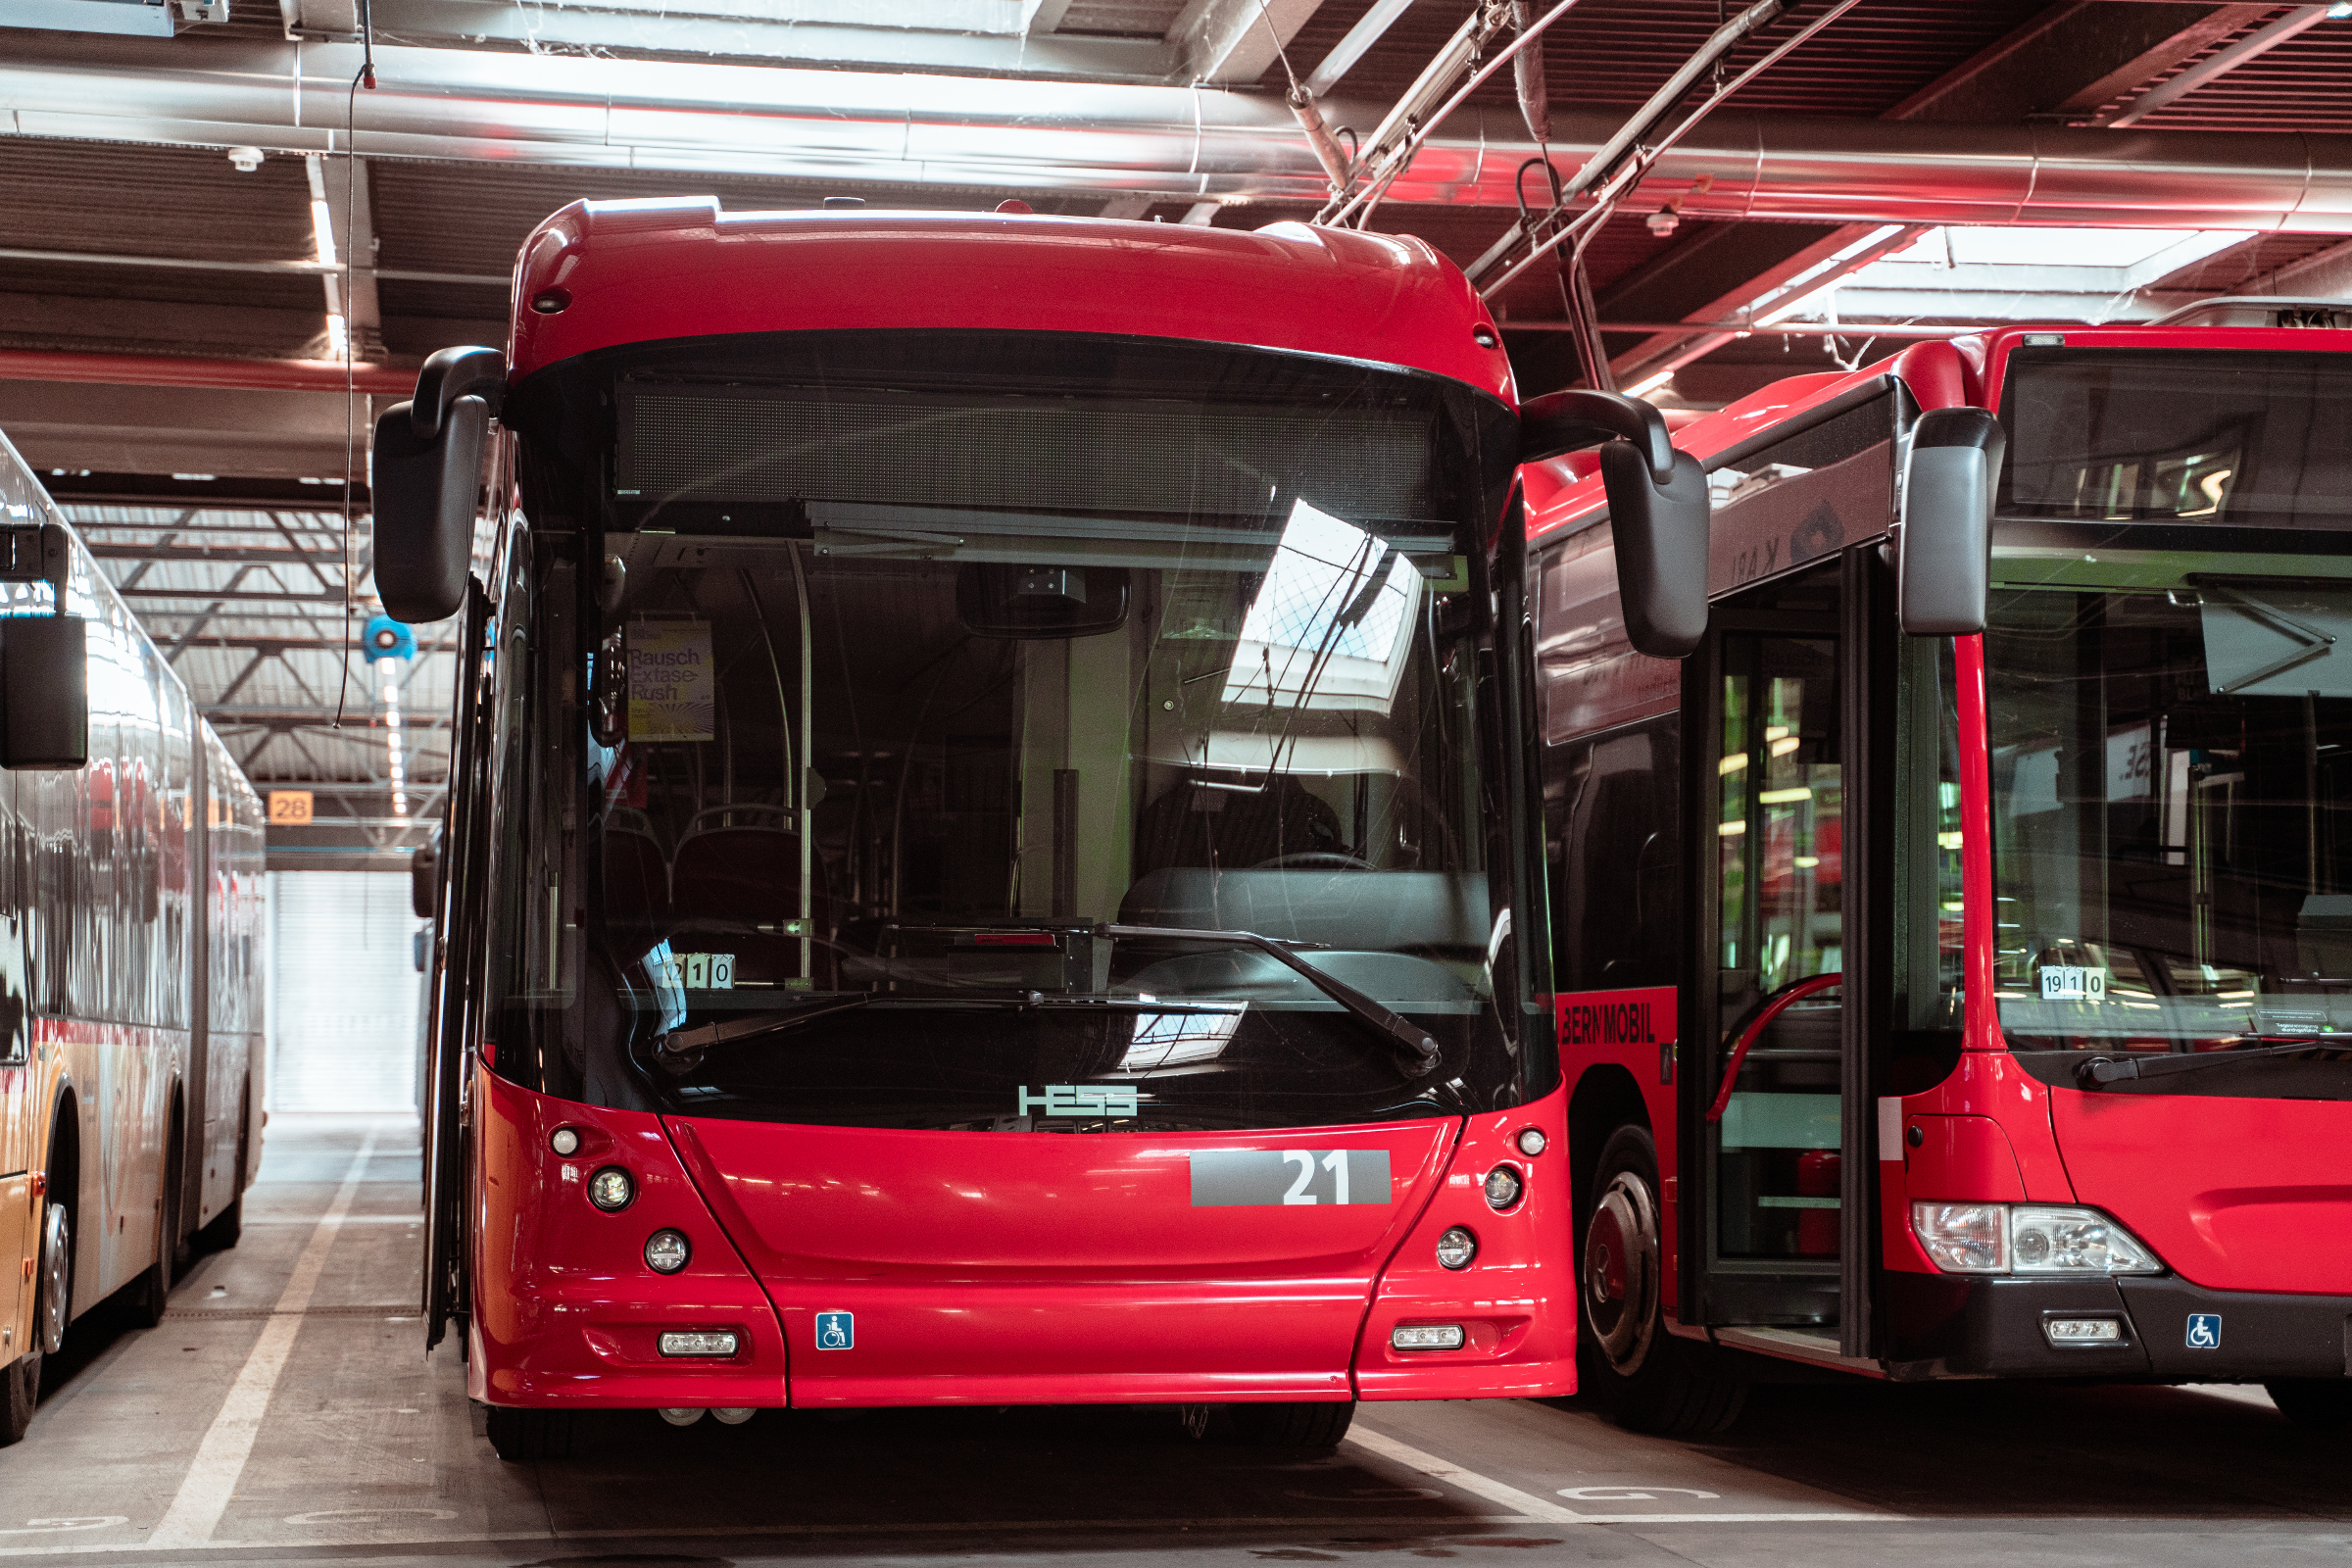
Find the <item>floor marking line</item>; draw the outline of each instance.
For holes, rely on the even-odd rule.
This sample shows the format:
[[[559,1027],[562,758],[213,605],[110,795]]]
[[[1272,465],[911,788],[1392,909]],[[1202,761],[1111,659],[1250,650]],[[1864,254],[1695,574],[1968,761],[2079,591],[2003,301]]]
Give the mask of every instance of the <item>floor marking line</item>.
[[[1571,1511],[1504,1483],[1455,1465],[1357,1424],[1344,1440],[1447,1485],[1518,1511],[1536,1521],[1566,1524],[1614,1525],[1727,1523],[1905,1522],[1907,1515],[1862,1511],[1800,1511],[1679,1512],[1589,1514]]]
[[[1455,1465],[1387,1436],[1356,1425],[1344,1441],[1441,1482],[1537,1520],[1560,1524],[1589,1523],[1593,1521],[1527,1492]]]
[[[662,1539],[797,1539],[869,1535],[881,1539],[959,1533],[993,1534],[1166,1531],[1174,1529],[1297,1531],[1342,1529],[1387,1533],[1451,1536],[1486,1527],[1557,1524],[1563,1521],[1514,1512],[1431,1517],[1407,1515],[1278,1516],[923,1521],[877,1526],[871,1522],[786,1525],[760,1524],[524,1530],[455,1535],[349,1534],[207,1542],[200,1549],[215,1553],[469,1545],[515,1542],[550,1543]],[[1921,1523],[1911,1516],[1887,1514],[1727,1513],[1578,1516],[1571,1523],[1604,1525],[1832,1522]],[[0,1558],[148,1553],[158,1549],[145,1541],[109,1544],[0,1546]]]
[[[1579,1516],[1582,1523],[1620,1525],[1742,1523],[1908,1523],[1911,1516],[1890,1513],[1845,1512],[1793,1512],[1663,1513],[1643,1515],[1630,1514]]]
[[[282,1372],[330,1250],[355,1200],[378,1139],[372,1126],[366,1134],[328,1206],[297,1259],[273,1311],[205,1436],[169,1509],[144,1544],[147,1549],[183,1549],[208,1544],[245,1467],[275,1385]]]
[[[1182,1529],[1361,1530],[1392,1526],[1404,1533],[1456,1534],[1479,1527],[1545,1523],[1523,1515],[1356,1516],[1272,1516],[974,1521],[955,1520],[895,1524],[879,1528],[871,1522],[793,1525],[730,1525],[510,1531],[456,1535],[348,1535],[208,1542],[201,1549],[210,1552],[292,1551],[372,1546],[443,1546],[517,1542],[551,1543],[642,1539],[745,1539],[825,1537],[863,1534],[886,1538],[960,1533],[1079,1532],[1093,1530],[1129,1532]],[[145,1542],[40,1546],[0,1547],[0,1557],[146,1553],[157,1549]]]

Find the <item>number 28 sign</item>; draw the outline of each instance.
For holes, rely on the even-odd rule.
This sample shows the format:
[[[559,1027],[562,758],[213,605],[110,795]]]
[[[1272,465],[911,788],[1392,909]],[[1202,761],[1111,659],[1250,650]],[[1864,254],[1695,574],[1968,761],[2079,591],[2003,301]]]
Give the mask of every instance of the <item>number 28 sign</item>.
[[[268,820],[274,825],[311,825],[314,819],[314,792],[306,790],[279,790],[270,792],[268,798]]]

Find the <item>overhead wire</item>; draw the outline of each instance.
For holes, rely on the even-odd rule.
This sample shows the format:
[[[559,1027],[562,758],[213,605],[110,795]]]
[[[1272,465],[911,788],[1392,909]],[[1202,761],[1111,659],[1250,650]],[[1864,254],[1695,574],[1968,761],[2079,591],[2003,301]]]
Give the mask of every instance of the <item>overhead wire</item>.
[[[1604,220],[1658,161],[1714,110],[1763,73],[1853,8],[1860,0],[1837,0],[1819,16],[1772,48],[1724,86],[1714,90],[1653,145],[1634,144],[1631,157],[1603,179],[1589,209],[1541,241],[1492,284],[1479,285],[1481,299],[1492,299],[1537,261]],[[1585,182],[1581,172],[1560,205],[1539,221],[1552,219],[1581,193]]]
[[[352,632],[352,570],[353,492],[356,452],[356,347],[352,323],[352,268],[349,253],[356,226],[356,189],[359,173],[356,140],[356,94],[363,84],[372,90],[376,85],[372,52],[371,0],[359,0],[363,61],[347,88],[345,141],[346,164],[343,243],[337,247],[343,282],[336,301],[343,313],[342,346],[346,384],[345,415],[346,432],[341,513],[342,643],[337,707],[330,730],[341,731],[348,698]]]
[[[1402,174],[1423,144],[1467,98],[1581,1],[1559,0],[1550,11],[1519,33],[1518,37],[1489,60],[1471,78],[1413,131],[1392,156],[1381,177],[1319,221],[1335,225],[1345,223],[1359,207],[1376,204],[1392,183]]]

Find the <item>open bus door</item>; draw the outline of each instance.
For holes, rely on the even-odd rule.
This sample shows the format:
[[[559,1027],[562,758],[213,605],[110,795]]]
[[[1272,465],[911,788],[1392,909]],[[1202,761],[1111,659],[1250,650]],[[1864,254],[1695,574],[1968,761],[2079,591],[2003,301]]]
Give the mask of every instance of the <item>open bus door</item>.
[[[1686,1066],[1679,1089],[1678,1318],[1726,1346],[1864,1371],[1881,1364],[1873,1309],[1881,1269],[1880,1161],[1903,1156],[1879,1139],[1879,1099],[1941,1075],[1959,1044],[1958,796],[1952,641],[1984,625],[1990,484],[2001,459],[1998,425],[1981,409],[1917,412],[1896,385],[1867,386],[1717,461],[1713,576],[1757,581],[1717,597],[1704,643],[1683,671],[1689,904]],[[1895,467],[1906,447],[1911,469],[1897,527]]]
[[[445,832],[437,863],[430,1030],[427,1043],[423,1135],[425,1236],[422,1306],[428,1351],[440,1342],[447,1321],[468,1312],[465,1202],[467,1143],[464,1112],[467,1060],[466,1046],[474,1027],[474,990],[480,971],[482,922],[475,894],[486,871],[488,833],[489,707],[485,687],[490,602],[478,584],[469,581],[459,667],[455,732]]]
[[[1892,648],[1886,569],[1871,547],[1854,547],[1716,606],[1705,644],[1685,671],[1689,747],[1693,932],[1688,986],[1694,1004],[1680,1094],[1680,1322],[1716,1328],[1718,1343],[1820,1359],[1869,1357],[1870,1260],[1876,1251],[1870,1025],[1884,1010],[1884,959],[1872,938],[1886,923],[1884,880],[1872,855],[1882,794],[1871,788],[1889,726],[1880,721],[1882,670]]]

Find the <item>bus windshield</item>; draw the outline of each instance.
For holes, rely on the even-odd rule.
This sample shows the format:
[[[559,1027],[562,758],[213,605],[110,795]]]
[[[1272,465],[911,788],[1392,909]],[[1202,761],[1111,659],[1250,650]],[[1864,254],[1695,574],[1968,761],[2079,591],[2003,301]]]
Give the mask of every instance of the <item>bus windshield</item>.
[[[1261,351],[990,333],[842,333],[765,340],[760,351],[654,350],[546,371],[555,384],[521,388],[524,505],[539,525],[501,651],[530,805],[500,828],[531,875],[510,878],[494,1031],[550,1062],[559,1038],[586,1098],[744,1119],[937,1130],[1127,1130],[1328,1124],[1486,1108],[1539,1093],[1520,1046],[1531,1014],[1510,915],[1510,827],[1470,561],[1510,462],[1502,406],[1429,376]]]
[[[2023,1051],[2217,1051],[2352,1031],[2352,559],[2306,557],[2302,578],[2257,574],[2245,559],[2135,550],[2121,536],[2064,568],[1998,553],[1993,613],[1985,640],[1993,771],[2000,1016],[2013,1048]]]

